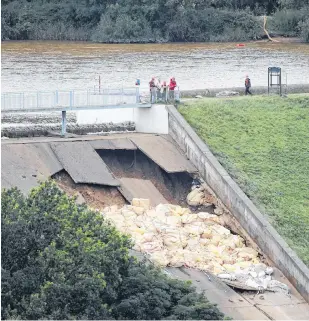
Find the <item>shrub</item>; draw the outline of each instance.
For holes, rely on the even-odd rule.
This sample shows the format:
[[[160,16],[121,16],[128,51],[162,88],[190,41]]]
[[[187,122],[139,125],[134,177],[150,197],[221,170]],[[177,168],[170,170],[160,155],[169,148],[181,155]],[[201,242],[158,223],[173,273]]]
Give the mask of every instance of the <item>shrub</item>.
[[[272,27],[274,32],[281,34],[285,36],[295,36],[299,35],[300,29],[299,30],[300,23],[301,23],[308,17],[309,13],[309,9],[304,8],[299,10],[297,9],[284,9],[276,12],[273,17],[272,22]]]
[[[28,197],[24,197],[17,189],[3,191],[1,197],[2,232],[1,236],[2,266],[2,319],[53,319],[57,320],[74,319],[183,319],[204,319],[208,320],[223,319],[223,314],[201,294],[197,294],[195,290],[189,283],[171,279],[155,267],[138,262],[127,253],[132,244],[129,238],[121,234],[98,213],[90,210],[85,205],[77,206],[74,199],[69,199],[53,182],[48,181],[32,191]]]
[[[300,35],[303,41],[308,42],[309,42],[309,17],[308,19],[304,21],[299,23]]]

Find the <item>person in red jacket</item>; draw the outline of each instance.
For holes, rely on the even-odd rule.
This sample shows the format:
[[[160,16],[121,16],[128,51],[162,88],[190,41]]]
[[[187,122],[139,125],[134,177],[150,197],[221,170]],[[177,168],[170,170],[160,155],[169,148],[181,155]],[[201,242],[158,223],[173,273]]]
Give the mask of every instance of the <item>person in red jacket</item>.
[[[175,89],[177,85],[176,80],[175,82],[175,77],[174,77],[170,79],[169,89],[170,97],[171,100],[174,100],[175,95],[174,94]]]

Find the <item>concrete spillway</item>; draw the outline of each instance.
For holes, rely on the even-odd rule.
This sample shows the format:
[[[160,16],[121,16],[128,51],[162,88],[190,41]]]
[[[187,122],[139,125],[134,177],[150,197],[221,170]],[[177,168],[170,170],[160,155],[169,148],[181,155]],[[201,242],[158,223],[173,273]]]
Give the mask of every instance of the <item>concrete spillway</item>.
[[[124,203],[129,202],[134,197],[150,198],[153,206],[163,202],[185,205],[185,198],[190,188],[193,173],[197,173],[198,169],[185,155],[173,139],[167,135],[159,135],[131,133],[106,136],[83,136],[67,139],[43,137],[39,138],[17,139],[10,139],[2,142],[2,186],[6,188],[17,186],[25,193],[38,184],[40,180],[55,177],[64,171],[71,180],[70,185],[64,180],[59,181],[59,185],[68,193],[79,192],[86,203],[93,201],[94,206],[98,208],[102,196],[108,192],[108,197],[101,201],[102,207],[108,205],[107,201]],[[181,268],[167,268],[166,271],[172,276],[183,280],[190,279],[199,291],[205,291],[208,298],[211,302],[217,303],[222,311],[235,319],[262,320],[285,319],[305,319],[309,317],[309,310],[308,305],[280,271],[276,269],[276,276],[279,280],[288,284],[291,289],[291,293],[289,297],[282,293],[274,293],[266,292],[261,295],[256,295],[249,292],[238,292],[229,287],[213,275],[207,275],[203,272]],[[231,215],[227,223],[232,231],[241,235],[252,245],[254,241]],[[262,256],[264,251],[255,244]],[[273,259],[265,254],[265,260]]]

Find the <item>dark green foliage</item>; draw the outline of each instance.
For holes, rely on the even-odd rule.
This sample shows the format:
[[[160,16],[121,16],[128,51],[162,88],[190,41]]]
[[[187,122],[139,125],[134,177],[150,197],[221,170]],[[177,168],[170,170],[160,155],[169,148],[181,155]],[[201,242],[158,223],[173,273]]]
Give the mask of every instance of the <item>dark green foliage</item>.
[[[271,14],[278,6],[277,0],[260,0],[256,1],[250,0],[187,0],[183,1],[177,0],[121,0],[117,1],[111,0],[66,0],[62,1],[56,0],[4,0],[2,4],[2,39],[37,40],[90,40],[100,42],[125,42],[130,43],[135,42],[210,41],[243,40],[256,39],[262,36],[262,26],[260,21],[256,16],[263,14]]]
[[[301,34],[302,30],[302,25],[305,20],[308,19],[309,13],[309,3],[308,6],[301,9],[297,9],[293,8],[289,9],[284,9],[277,11],[274,15],[272,19],[271,26],[271,31],[280,34],[284,36],[297,36]]]
[[[167,1],[161,0],[75,0],[30,0],[4,0],[2,4],[2,40],[10,39],[15,40],[90,40],[98,42],[115,43],[171,42],[218,41],[238,41],[256,39],[263,35],[262,22],[259,16],[275,14],[271,22],[272,32],[284,35],[300,35],[303,31],[301,25],[308,14],[309,5],[308,0],[215,0],[171,0]]]
[[[46,182],[36,189],[26,198],[16,188],[2,192],[2,249],[2,319],[156,319],[222,319],[223,315],[188,283],[172,280],[157,269],[138,262],[127,253],[132,243],[129,238],[117,232],[115,228],[103,220],[101,215],[88,209],[84,206],[77,206],[74,201],[66,196],[51,182]]]
[[[308,42],[309,42],[309,18],[308,18],[304,21],[299,23],[300,33],[303,40],[303,41]]]

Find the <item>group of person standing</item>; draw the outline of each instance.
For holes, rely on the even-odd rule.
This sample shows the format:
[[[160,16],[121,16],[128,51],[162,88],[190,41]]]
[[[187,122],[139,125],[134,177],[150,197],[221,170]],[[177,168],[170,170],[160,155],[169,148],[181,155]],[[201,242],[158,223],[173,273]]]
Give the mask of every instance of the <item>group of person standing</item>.
[[[175,90],[177,86],[176,82],[175,77],[171,78],[169,83],[168,85],[166,81],[161,82],[161,80],[154,77],[153,76],[149,83],[151,102],[152,103],[154,103],[158,101],[166,102],[175,100]]]
[[[168,85],[166,81],[161,82],[159,78],[152,77],[149,83],[150,95],[151,99],[151,103],[160,102],[160,101],[164,102],[177,100],[175,96],[175,90],[177,86],[176,82],[175,77],[171,78],[169,83]],[[251,90],[250,92],[251,85],[251,81],[248,75],[246,75],[245,82],[245,95],[249,94],[252,95]]]

